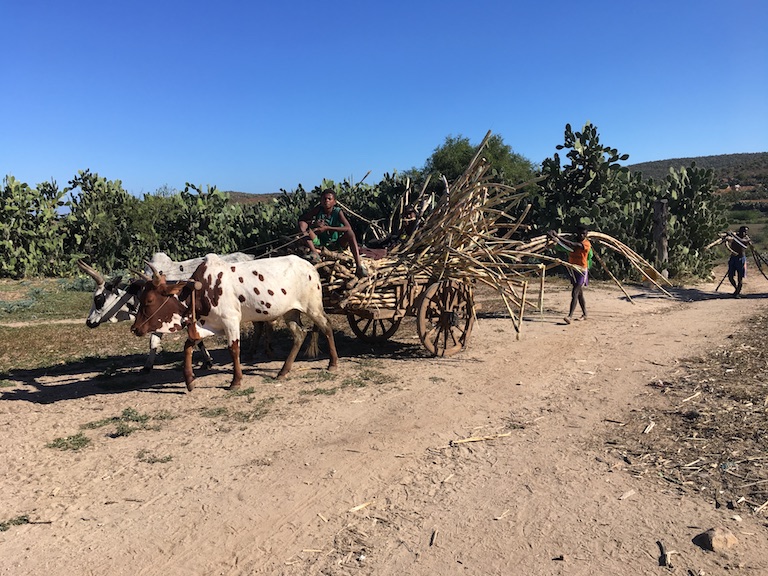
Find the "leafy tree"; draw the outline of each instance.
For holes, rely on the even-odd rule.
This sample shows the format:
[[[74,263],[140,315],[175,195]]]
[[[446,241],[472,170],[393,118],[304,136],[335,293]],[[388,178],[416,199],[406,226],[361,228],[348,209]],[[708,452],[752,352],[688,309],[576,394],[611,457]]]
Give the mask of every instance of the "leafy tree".
[[[0,221],[0,275],[15,278],[30,276],[59,274],[62,270],[64,247],[64,232],[60,226],[58,210],[63,204],[62,198],[65,192],[59,190],[55,182],[42,183],[35,189],[7,175],[0,190],[0,203],[2,214]]]
[[[724,204],[716,192],[715,174],[712,169],[700,169],[693,162],[689,168],[671,169],[662,186],[660,197],[668,199],[670,218],[669,247],[670,273],[676,276],[691,275],[702,277],[709,275],[717,255],[714,250],[705,250],[704,247],[717,238],[718,234],[727,228]]]
[[[268,202],[244,205],[241,226],[241,232],[242,242],[239,249],[248,253],[261,254],[285,244],[290,241],[294,234],[298,232],[297,223],[299,218],[312,204],[311,197],[300,184],[297,189],[292,192],[281,190],[281,195]]]
[[[545,180],[539,184],[540,190],[532,196],[533,206],[531,220],[540,232],[550,229],[569,231],[580,225],[608,234],[623,242],[652,263],[658,258],[652,236],[653,204],[658,199],[667,199],[670,215],[668,226],[669,256],[668,268],[672,276],[691,274],[702,276],[709,273],[713,255],[703,249],[725,227],[724,208],[716,197],[713,172],[692,168],[678,172],[671,170],[664,183],[656,184],[651,180],[643,181],[641,173],[629,171],[617,163],[629,157],[601,144],[596,127],[587,123],[581,132],[575,132],[566,124],[564,145],[558,145],[557,150],[566,149],[570,164],[561,166],[559,154],[543,162],[542,170]],[[622,276],[630,275],[631,270],[626,260],[610,254],[606,258],[612,271]]]
[[[88,170],[81,170],[64,191],[73,193],[68,204],[70,212],[65,221],[67,232],[65,251],[73,258],[81,257],[88,259],[95,267],[108,271],[121,268],[126,268],[136,264],[130,250],[135,244],[136,238],[134,234],[133,217],[137,212],[140,201],[124,190],[119,180],[110,181]]]
[[[469,139],[460,135],[456,137],[448,136],[443,144],[435,149],[433,153],[426,162],[422,172],[424,179],[428,173],[437,176],[437,181],[432,184],[436,187],[443,188],[439,182],[440,176],[444,176],[450,184],[463,174],[478,150],[479,145],[471,145]],[[535,167],[528,159],[514,152],[510,146],[504,143],[503,138],[499,135],[494,134],[488,140],[482,154],[490,163],[495,173],[493,181],[510,185],[515,185],[530,180],[534,175]]]
[[[559,153],[543,161],[542,174],[546,179],[540,183],[540,191],[533,196],[532,220],[542,232],[551,229],[573,230],[578,225],[593,226],[614,214],[619,207],[618,198],[612,198],[615,181],[620,174],[628,172],[616,162],[628,159],[628,155],[619,155],[618,150],[601,145],[596,128],[588,122],[581,132],[574,132],[569,123],[565,129],[565,143],[557,146],[558,150],[568,149],[566,156],[570,163],[562,167]]]
[[[460,135],[455,137],[448,135],[443,144],[435,149],[430,157],[426,162],[423,169],[423,174],[433,174],[439,178],[444,177],[450,183],[457,179],[466,169],[474,156],[476,152],[476,148],[470,144],[469,138]]]
[[[509,145],[505,144],[501,136],[495,134],[490,137],[482,154],[490,163],[497,176],[494,180],[501,183],[511,185],[516,185],[531,180],[534,175],[536,168],[531,161],[519,154],[515,153]]]
[[[163,197],[155,197],[155,204],[163,207],[164,211],[155,218],[153,227],[156,233],[158,249],[165,252],[173,259],[184,259],[203,256],[209,253],[229,253],[237,250],[242,241],[242,225],[243,211],[241,206],[229,203],[228,195],[219,191],[215,187],[207,186],[205,190],[192,184],[187,183],[184,190],[167,198],[168,203],[162,202]]]

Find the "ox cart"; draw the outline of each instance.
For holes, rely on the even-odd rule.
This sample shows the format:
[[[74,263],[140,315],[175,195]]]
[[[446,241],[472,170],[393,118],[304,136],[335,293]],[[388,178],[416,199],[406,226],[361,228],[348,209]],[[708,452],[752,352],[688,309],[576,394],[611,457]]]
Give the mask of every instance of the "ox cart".
[[[527,208],[514,218],[507,211],[520,206],[528,194],[521,189],[526,185],[512,187],[492,182],[489,162],[480,155],[490,136],[489,131],[466,172],[450,186],[445,181],[445,191],[438,197],[425,195],[426,186],[413,202],[409,202],[407,193],[401,201],[400,213],[407,204],[416,208],[418,225],[403,242],[382,257],[365,261],[370,276],[360,279],[355,277],[352,256],[323,250],[323,260],[316,265],[323,284],[324,307],[327,313],[345,315],[354,334],[365,342],[382,342],[392,337],[405,317],[415,317],[418,337],[427,351],[436,356],[452,356],[467,346],[476,319],[475,286],[483,284],[497,291],[505,305],[519,338],[529,275],[520,269],[520,259],[513,247],[520,242],[511,239],[527,213]]]
[[[405,317],[415,317],[418,337],[425,349],[434,356],[449,357],[461,351],[468,343],[476,319],[472,280],[467,279],[435,278],[421,273],[385,274],[359,280],[350,274],[342,259],[330,259],[317,265],[323,281],[323,300],[326,313],[346,316],[351,330],[359,340],[371,343],[382,343],[394,335]],[[369,270],[376,270],[375,262],[368,264]]]
[[[352,331],[359,339],[372,343],[386,341],[394,335],[405,317],[415,317],[418,336],[425,349],[435,356],[452,356],[467,347],[476,319],[475,287],[483,285],[494,290],[504,305],[519,339],[524,315],[529,310],[543,313],[544,282],[546,270],[559,266],[574,268],[573,264],[544,253],[555,243],[548,235],[524,240],[527,228],[523,223],[530,209],[527,188],[541,178],[515,187],[494,182],[490,164],[481,154],[490,137],[489,131],[464,174],[449,186],[445,180],[445,192],[438,197],[425,197],[426,186],[411,204],[407,192],[401,201],[400,212],[407,203],[413,205],[418,215],[418,225],[402,243],[379,259],[365,261],[370,276],[358,280],[353,271],[355,267],[351,255],[323,251],[324,260],[316,264],[323,286],[323,302],[326,313],[345,315]],[[626,258],[648,280],[669,295],[648,273],[658,274],[649,263],[625,245],[605,234],[590,232],[589,237]],[[533,302],[526,301],[530,281],[538,292]],[[599,263],[630,299],[628,294],[595,252]]]

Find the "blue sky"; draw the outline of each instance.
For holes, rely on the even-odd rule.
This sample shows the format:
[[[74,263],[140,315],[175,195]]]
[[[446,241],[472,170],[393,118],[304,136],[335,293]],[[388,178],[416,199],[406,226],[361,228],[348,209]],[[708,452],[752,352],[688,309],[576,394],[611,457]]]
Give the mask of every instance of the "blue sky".
[[[763,0],[648,0],[632,2],[394,0],[246,2],[188,0],[115,2],[28,0],[1,4],[0,173],[34,185],[53,179],[62,189],[79,170],[88,168],[139,196],[165,186],[181,190],[186,182],[255,194],[318,186],[323,179],[359,181],[370,170],[366,183],[377,183],[383,174],[421,166],[448,135],[468,137],[476,145],[490,129],[515,150],[536,164],[555,153],[567,122],[577,129],[589,121],[598,127],[601,142],[631,156],[627,164],[680,157],[768,151],[768,3]]]

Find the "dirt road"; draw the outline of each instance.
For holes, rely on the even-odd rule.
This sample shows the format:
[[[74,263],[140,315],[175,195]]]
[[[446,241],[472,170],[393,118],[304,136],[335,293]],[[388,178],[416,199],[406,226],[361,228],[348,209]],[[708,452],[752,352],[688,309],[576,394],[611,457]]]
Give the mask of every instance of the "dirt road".
[[[230,379],[229,364],[199,375],[195,392],[186,395],[178,365],[162,365],[149,377],[132,370],[105,375],[103,366],[32,375],[1,390],[0,424],[3,440],[1,521],[26,515],[28,521],[0,533],[0,574],[35,576],[52,574],[169,575],[311,574],[434,575],[438,574],[615,575],[664,574],[670,569],[659,566],[659,540],[671,551],[675,574],[768,574],[768,523],[765,516],[716,507],[712,494],[689,495],[659,477],[631,473],[609,439],[635,409],[665,400],[648,384],[674,371],[679,360],[723,344],[745,318],[766,309],[766,294],[748,291],[742,300],[715,296],[713,284],[681,292],[674,302],[634,287],[635,305],[626,302],[619,291],[609,285],[587,289],[590,319],[567,326],[561,320],[569,297],[565,287],[549,290],[545,315],[529,317],[518,342],[509,319],[480,317],[467,351],[447,360],[426,358],[411,327],[402,326],[393,343],[371,350],[340,337],[341,368],[330,380],[323,371],[326,361],[299,361],[289,381],[268,380],[281,366],[277,360],[247,369],[244,386],[253,392],[234,396],[223,389]],[[717,525],[730,529],[740,543],[726,554],[706,552],[691,543],[695,535]],[[79,452],[45,447],[53,440],[81,434],[91,442]],[[153,416],[132,432],[121,435],[117,419],[125,413]]]

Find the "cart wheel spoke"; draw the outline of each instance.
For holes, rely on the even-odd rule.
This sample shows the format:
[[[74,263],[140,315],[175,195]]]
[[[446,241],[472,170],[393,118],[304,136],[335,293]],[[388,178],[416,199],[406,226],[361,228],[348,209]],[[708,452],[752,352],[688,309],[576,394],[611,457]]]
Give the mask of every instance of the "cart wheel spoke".
[[[472,313],[472,295],[471,286],[454,280],[448,280],[435,283],[429,286],[424,293],[417,317],[417,327],[422,344],[431,353],[436,356],[451,356],[466,347],[474,322],[474,317]]]
[[[354,334],[361,340],[368,342],[383,342],[389,339],[397,330],[401,322],[401,318],[395,319],[384,318],[380,319],[372,319],[357,315],[350,311],[347,315],[349,325]]]

